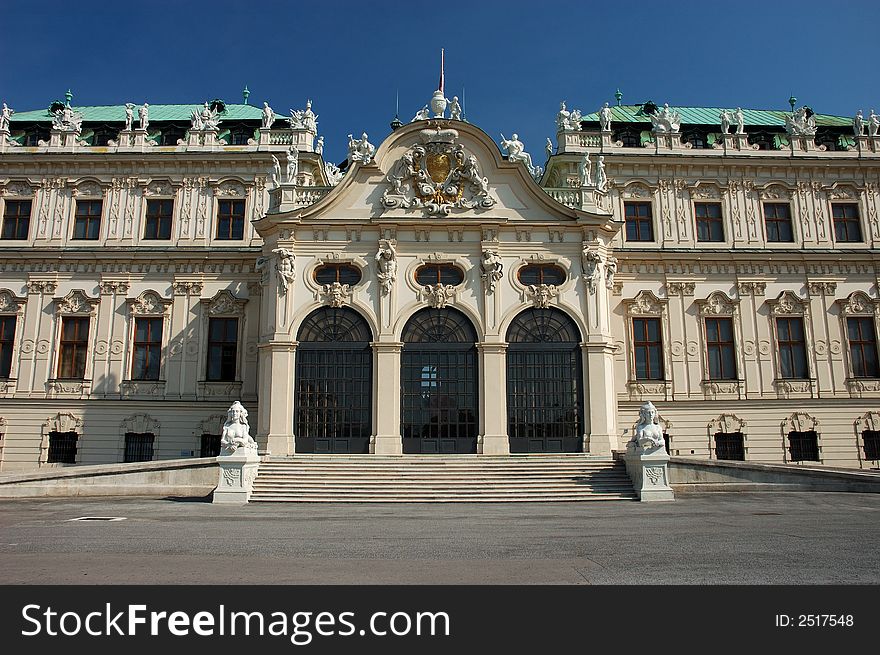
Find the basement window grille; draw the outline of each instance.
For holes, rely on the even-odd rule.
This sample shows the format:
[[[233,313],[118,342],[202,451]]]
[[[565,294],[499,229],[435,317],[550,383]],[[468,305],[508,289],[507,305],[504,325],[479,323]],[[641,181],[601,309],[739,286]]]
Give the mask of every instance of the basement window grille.
[[[215,457],[219,456],[221,448],[221,435],[209,434],[201,434],[200,453],[200,457]]]
[[[862,432],[864,455],[866,460],[871,460],[875,461],[880,460],[880,431],[872,430],[866,430]]]
[[[76,432],[49,432],[49,445],[47,459],[47,463],[55,463],[76,464],[77,443],[78,437]]]
[[[151,433],[125,433],[125,446],[124,463],[135,462],[152,461],[154,453],[154,442],[155,436]]]
[[[728,433],[724,433],[720,432],[715,434],[715,455],[717,460],[724,460],[745,461],[744,438],[742,432]]]
[[[818,434],[814,431],[793,431],[788,434],[790,459],[792,462],[809,461],[820,461],[818,442]]]

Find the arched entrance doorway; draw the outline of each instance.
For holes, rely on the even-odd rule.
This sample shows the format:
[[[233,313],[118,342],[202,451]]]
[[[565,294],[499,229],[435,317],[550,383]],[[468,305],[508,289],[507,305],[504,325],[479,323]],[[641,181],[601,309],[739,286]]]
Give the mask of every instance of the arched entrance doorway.
[[[515,317],[507,332],[507,399],[508,431],[511,453],[542,452],[581,452],[583,448],[583,379],[579,331],[573,320],[560,310],[532,308],[524,311]]]
[[[372,353],[370,345],[372,334],[366,320],[353,310],[345,308],[322,307],[307,316],[299,330],[296,357],[294,432],[296,436],[296,453],[368,453],[372,426]]]
[[[404,344],[401,356],[401,428],[403,453],[476,453],[478,422],[478,381],[477,377],[476,332],[468,318],[456,309],[423,309],[412,316],[404,327],[402,338]]]

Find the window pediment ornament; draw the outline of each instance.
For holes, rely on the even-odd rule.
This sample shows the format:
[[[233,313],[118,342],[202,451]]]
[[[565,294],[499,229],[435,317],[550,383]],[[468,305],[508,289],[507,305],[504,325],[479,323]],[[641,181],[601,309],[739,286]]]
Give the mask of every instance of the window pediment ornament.
[[[101,198],[103,195],[103,187],[98,183],[90,180],[79,183],[75,186],[73,191],[75,196],[80,197],[90,197]]]
[[[842,299],[835,301],[839,308],[842,316],[865,315],[876,315],[880,316],[880,300],[871,299],[865,292],[857,291],[850,294],[846,299]]]
[[[625,186],[622,193],[623,197],[627,199],[647,199],[651,198],[653,194],[651,189],[645,184],[638,182],[634,182]]]
[[[136,299],[130,299],[126,301],[129,307],[129,313],[134,316],[156,316],[165,315],[173,301],[163,299],[157,292],[151,291],[145,291],[139,295]]]
[[[99,298],[89,298],[82,289],[76,289],[71,291],[65,297],[54,299],[57,314],[62,315],[94,315],[99,303]]]
[[[18,297],[8,289],[0,289],[0,313],[8,314],[21,312],[26,304],[26,298]]]
[[[700,183],[698,182],[690,191],[691,198],[695,200],[720,200],[722,196],[722,192],[720,188],[713,183]]]
[[[230,180],[222,183],[213,188],[215,196],[238,198],[244,198],[246,194],[246,190],[244,184],[234,180]]]
[[[722,291],[715,291],[708,296],[705,300],[696,300],[695,302],[699,307],[701,316],[733,316],[736,312],[739,301],[730,298]]]
[[[804,315],[808,313],[809,309],[809,303],[791,291],[787,290],[781,293],[776,299],[766,301],[772,314],[777,316],[798,315]]]
[[[205,307],[206,313],[210,316],[242,316],[244,313],[244,306],[248,300],[236,298],[230,291],[223,289],[210,299],[204,299],[200,301]]]
[[[151,182],[143,188],[143,194],[148,197],[173,197],[176,192],[175,188],[172,183],[166,180],[157,180]]]
[[[651,290],[642,290],[632,299],[623,301],[626,307],[628,316],[642,316],[646,315],[655,316],[661,316],[663,313],[668,300],[659,298]]]
[[[791,200],[792,194],[790,190],[783,186],[778,184],[770,184],[761,189],[760,196],[762,200]]]
[[[32,197],[34,194],[34,188],[29,183],[21,181],[13,181],[10,182],[0,190],[0,195],[7,197]]]
[[[746,422],[734,414],[723,413],[716,418],[711,420],[708,424],[709,433],[726,433],[745,432],[746,426]]]
[[[60,432],[58,433],[73,432],[82,433],[83,425],[83,419],[69,412],[62,412],[50,417],[44,422],[43,426],[46,432]]]
[[[785,419],[782,423],[783,432],[793,432],[818,431],[819,425],[818,419],[808,413],[802,412],[795,412]]]
[[[427,216],[448,216],[453,209],[489,209],[497,202],[489,195],[488,178],[482,176],[476,156],[466,152],[462,144],[455,143],[459,135],[455,129],[423,129],[419,134],[420,143],[410,148],[391,168],[385,179],[391,185],[384,193],[381,199],[381,209],[421,208]]]
[[[866,430],[875,431],[880,431],[880,412],[876,411],[869,411],[855,421],[856,431],[861,432]]]
[[[153,433],[154,435],[159,432],[160,424],[158,421],[147,414],[134,414],[124,419],[120,424],[120,428],[123,433],[129,432],[134,433]]]
[[[858,191],[850,185],[843,185],[842,186],[838,186],[828,189],[827,196],[829,200],[857,200],[859,196]]]

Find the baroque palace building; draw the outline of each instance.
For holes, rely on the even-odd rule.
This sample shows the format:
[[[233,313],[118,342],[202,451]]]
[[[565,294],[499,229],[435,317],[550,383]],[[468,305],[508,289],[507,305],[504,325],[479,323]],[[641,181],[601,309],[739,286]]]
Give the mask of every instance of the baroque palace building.
[[[4,104],[0,131],[0,470],[11,471],[42,467],[217,455],[226,408],[237,399],[248,409],[260,448],[276,457],[298,453],[477,453],[584,452],[606,456],[625,447],[642,402],[655,402],[671,455],[871,468],[880,457],[880,293],[880,141],[877,116],[846,118],[815,114],[808,108],[777,111],[608,104],[592,115],[560,107],[555,145],[548,140],[541,168],[515,135],[498,145],[476,126],[462,120],[459,106],[436,93],[426,109],[374,147],[366,134],[349,138],[349,156],[340,168],[325,161],[312,104],[281,119],[268,105],[228,104],[82,107],[56,101],[49,109],[14,113]]]

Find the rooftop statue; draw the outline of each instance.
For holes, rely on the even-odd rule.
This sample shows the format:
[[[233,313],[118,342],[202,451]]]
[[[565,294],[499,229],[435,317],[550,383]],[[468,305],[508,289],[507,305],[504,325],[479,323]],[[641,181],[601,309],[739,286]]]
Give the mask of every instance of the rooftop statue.
[[[592,186],[592,175],[591,170],[592,166],[589,153],[585,153],[579,165],[579,178],[581,186]]]
[[[139,123],[139,130],[146,130],[149,124],[149,106],[146,102],[138,109]]]
[[[330,162],[325,162],[325,172],[327,176],[330,186],[336,186],[339,182],[343,176],[343,175],[339,168],[334,164]]]
[[[427,104],[417,112],[411,121],[412,122],[423,120],[428,120],[430,117],[430,111]]]
[[[81,132],[81,126],[83,118],[82,115],[74,111],[69,105],[65,105],[64,107],[55,111],[53,115],[53,129],[66,132],[74,132],[78,134]]]
[[[200,114],[200,118],[203,130],[217,130],[220,121],[217,111],[210,108],[207,101],[205,102]]]
[[[547,138],[545,148],[546,158],[549,160],[553,155],[554,146],[550,138]]]
[[[810,108],[803,106],[791,114],[785,117],[785,128],[788,134],[792,136],[815,136],[817,129],[814,114]]]
[[[631,441],[646,450],[653,449],[665,446],[665,442],[662,429],[659,424],[658,411],[651,401],[647,401],[640,406],[639,415],[639,423],[635,426],[634,435]]]
[[[349,133],[348,158],[350,162],[354,162],[358,161],[367,164],[371,162],[376,148],[368,140],[367,133],[363,132],[361,139],[353,139],[353,136]]]
[[[556,121],[557,131],[576,131],[580,130],[580,124],[582,117],[580,110],[575,109],[570,112],[567,110],[565,101],[560,102],[560,110],[557,114]]]
[[[319,136],[314,148],[315,153],[321,155],[323,154],[324,144],[324,136]]]
[[[10,122],[11,116],[15,113],[12,109],[8,107],[6,103],[2,103],[2,110],[0,110],[0,131],[4,131],[8,132],[10,129]]]
[[[515,162],[523,162],[531,175],[534,176],[536,170],[532,162],[531,155],[524,150],[524,145],[518,138],[518,134],[514,133],[509,141],[502,135],[501,147],[508,151],[508,161]]]
[[[307,99],[306,110],[290,110],[290,117],[286,119],[289,123],[291,129],[298,130],[305,130],[315,134],[317,133],[317,116],[311,111],[311,101]]]
[[[227,419],[224,424],[221,439],[221,455],[230,455],[240,448],[256,451],[258,446],[249,433],[248,412],[239,401],[235,401],[227,412]]]
[[[653,131],[656,133],[678,133],[681,125],[681,118],[678,112],[670,109],[668,103],[665,103],[663,107],[649,116],[653,125]]]
[[[279,161],[276,155],[272,154],[273,166],[271,175],[273,184],[276,188],[281,185],[281,166]]]
[[[862,110],[859,110],[853,119],[853,130],[856,137],[864,135],[864,120]]]
[[[298,149],[294,146],[290,146],[287,152],[286,181],[288,184],[296,182],[295,181],[298,169]]]
[[[132,103],[125,103],[125,116],[124,131],[132,131],[133,127],[134,113],[134,109],[135,105]]]
[[[730,130],[731,124],[731,117],[730,113],[726,110],[722,110],[720,113],[720,117],[721,131],[724,134],[728,134]]]
[[[462,108],[460,104],[457,96],[453,96],[453,98],[449,106],[450,116],[450,120],[455,120],[462,121]]]
[[[273,109],[269,106],[267,102],[264,102],[262,112],[262,128],[266,129],[270,129],[276,119],[276,115]]]
[[[595,182],[597,190],[603,192],[607,191],[608,178],[605,171],[604,156],[599,156],[597,164],[596,178]]]
[[[191,116],[191,130],[196,131],[200,131],[204,129],[202,120],[201,115],[198,109],[192,111]]]
[[[599,115],[600,131],[610,131],[611,129],[612,111],[609,106],[609,103],[605,102],[603,107],[599,111]]]
[[[740,135],[745,134],[744,125],[744,117],[743,110],[739,107],[737,107],[734,113],[734,117],[736,124],[736,134]]]
[[[876,115],[872,107],[868,119],[868,130],[869,136],[874,137],[878,137],[878,129],[880,129],[880,116]]]

